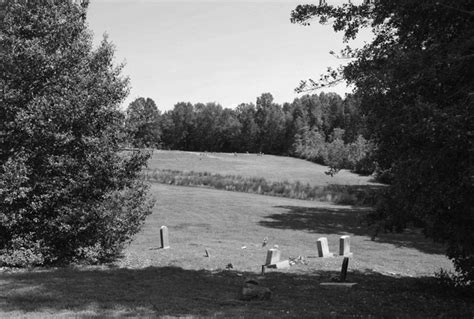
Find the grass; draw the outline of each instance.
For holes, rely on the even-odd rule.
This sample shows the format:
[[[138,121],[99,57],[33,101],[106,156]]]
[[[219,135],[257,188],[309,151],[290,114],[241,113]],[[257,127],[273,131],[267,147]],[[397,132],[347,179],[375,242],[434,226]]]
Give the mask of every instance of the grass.
[[[123,256],[112,265],[97,267],[76,267],[0,273],[0,317],[84,317],[129,316],[148,317],[185,316],[271,318],[281,317],[304,318],[347,317],[423,317],[472,318],[474,314],[473,299],[439,287],[432,274],[440,268],[451,269],[451,262],[443,255],[444,247],[430,243],[416,229],[400,234],[383,234],[375,241],[370,240],[371,230],[360,223],[360,218],[366,213],[366,209],[343,205],[199,188],[193,188],[154,184],[151,189],[157,197],[157,204],[142,230],[125,250]],[[327,281],[340,270],[341,258],[312,258],[316,253],[316,239],[321,236],[328,237],[331,252],[337,251],[338,237],[344,234],[351,235],[351,249],[354,255],[349,264],[348,281],[359,283],[356,288],[345,290],[321,288],[318,283]],[[269,248],[276,244],[281,248],[283,259],[301,256],[308,262],[280,270],[269,270],[265,276],[259,277],[260,267],[265,258],[267,247],[261,247],[264,236],[269,238]],[[238,298],[243,280],[248,277],[254,277],[272,290],[272,300],[243,302]],[[160,225],[169,226],[171,248],[166,250],[158,249]],[[233,264],[233,270],[224,270],[228,262]],[[211,257],[205,257],[205,249],[209,250]]]
[[[175,151],[163,151],[159,150],[154,152],[152,157],[149,162],[148,168],[151,172],[156,169],[189,172],[206,172],[214,174],[240,176],[247,178],[262,178],[270,182],[283,182],[307,184],[311,186],[325,186],[334,184],[341,185],[380,185],[373,182],[371,177],[354,174],[346,170],[342,170],[333,177],[325,174],[328,170],[328,167],[310,162],[305,160],[288,157],[268,155],[258,156],[255,154],[238,153],[235,157],[233,153],[206,153]]]
[[[242,192],[307,200],[311,200],[330,201],[339,204],[345,204],[365,206],[374,205],[381,186],[365,185],[339,185],[333,184],[325,186],[312,186],[308,184],[304,185],[298,181],[291,183],[287,181],[276,181],[270,182],[262,178],[254,177],[246,177],[231,175],[223,175],[204,172],[163,170],[156,169],[152,171],[148,170],[144,172],[144,178],[148,181],[171,185],[215,188],[216,189]]]

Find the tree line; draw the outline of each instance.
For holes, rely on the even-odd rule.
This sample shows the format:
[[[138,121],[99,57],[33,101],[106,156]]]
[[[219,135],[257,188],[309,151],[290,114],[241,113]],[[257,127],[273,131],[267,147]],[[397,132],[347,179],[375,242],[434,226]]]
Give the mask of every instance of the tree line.
[[[172,110],[161,113],[153,99],[140,97],[131,102],[123,116],[123,122],[129,145],[139,148],[143,147],[204,152],[244,152],[295,156],[338,168],[348,168],[360,172],[371,173],[374,167],[368,158],[372,146],[365,137],[366,133],[365,119],[359,109],[359,101],[350,95],[344,99],[335,93],[308,94],[295,99],[292,103],[276,104],[271,93],[264,93],[256,98],[256,103],[242,103],[235,109],[224,108],[216,102],[195,104],[182,102],[177,103]]]

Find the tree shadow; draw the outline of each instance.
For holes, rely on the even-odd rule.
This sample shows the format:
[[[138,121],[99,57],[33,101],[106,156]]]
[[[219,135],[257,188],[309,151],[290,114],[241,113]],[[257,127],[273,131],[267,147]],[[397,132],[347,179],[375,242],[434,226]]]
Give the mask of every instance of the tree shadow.
[[[148,317],[169,316],[194,316],[271,318],[280,317],[311,318],[344,316],[407,317],[471,317],[474,310],[472,300],[440,288],[433,278],[392,277],[371,272],[349,272],[347,279],[358,284],[354,289],[323,288],[318,284],[329,281],[337,272],[313,271],[307,267],[296,273],[272,271],[258,278],[256,274],[228,271],[188,270],[176,267],[150,267],[142,269],[75,269],[71,268],[0,274],[0,314],[19,313],[23,316],[37,316],[59,314],[85,317],[128,316]],[[272,299],[264,301],[242,301],[239,297],[244,278],[257,278],[260,284],[271,289]]]
[[[351,234],[361,236],[374,237],[375,229],[366,224],[365,217],[371,210],[367,208],[361,208],[353,207],[349,208],[333,207],[323,207],[277,206],[275,208],[285,209],[285,213],[276,213],[265,216],[265,220],[260,221],[259,225],[270,228],[300,230],[313,233],[324,234],[334,234],[338,235]],[[401,247],[415,248],[422,252],[430,254],[445,254],[445,246],[433,242],[422,234],[420,229],[410,228],[401,233],[385,232],[380,232],[374,239],[375,242],[380,242],[392,244]]]

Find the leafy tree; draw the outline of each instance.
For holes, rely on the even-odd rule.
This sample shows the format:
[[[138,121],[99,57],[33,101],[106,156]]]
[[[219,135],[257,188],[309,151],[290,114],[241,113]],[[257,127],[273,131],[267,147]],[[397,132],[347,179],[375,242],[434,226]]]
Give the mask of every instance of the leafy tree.
[[[285,132],[284,128],[285,122],[285,117],[280,105],[273,103],[273,96],[269,93],[265,93],[257,98],[256,108],[255,121],[259,128],[258,135],[258,139],[259,151],[267,153],[278,154],[282,152],[281,145],[282,147],[282,138]]]
[[[147,198],[147,188],[137,177],[148,157],[143,153],[126,154],[120,152],[120,144],[123,140],[122,119],[118,107],[128,92],[128,79],[120,77],[121,68],[113,65],[113,47],[105,38],[96,50],[92,48],[92,37],[85,22],[86,8],[64,1],[18,2],[7,2],[3,25],[0,31],[0,69],[2,75],[0,79],[0,150],[0,263],[19,266],[85,260],[91,262],[99,262],[115,256],[127,240],[138,231],[146,215],[150,213],[152,204]]]
[[[195,119],[196,115],[195,113],[193,104],[184,102],[180,102],[175,105],[173,110],[169,113],[172,124],[169,126],[173,128],[172,143],[173,147],[182,150],[195,150],[191,147],[193,146],[193,135],[195,132],[195,126],[196,124]]]
[[[343,78],[355,86],[355,97],[360,100],[362,110],[367,117],[368,129],[377,146],[375,158],[381,169],[389,172],[391,179],[385,200],[379,208],[377,216],[396,229],[401,229],[411,221],[415,221],[423,226],[426,235],[448,244],[447,254],[452,260],[462,279],[467,283],[474,281],[474,210],[473,167],[474,149],[473,145],[474,117],[473,107],[474,67],[474,3],[468,0],[414,1],[398,1],[381,0],[368,4],[360,5],[346,4],[341,7],[306,5],[298,6],[292,13],[293,22],[306,24],[316,15],[322,23],[332,22],[333,30],[344,32],[345,41],[354,38],[362,27],[371,27],[374,36],[372,41],[359,49],[345,48],[341,54],[353,58],[347,65],[322,77],[322,82],[311,81],[302,83],[298,90],[309,90],[333,83]]]
[[[159,147],[161,139],[160,118],[160,113],[154,101],[150,98],[146,98],[140,97],[130,103],[127,109],[126,115],[126,129],[129,136],[134,147]]]
[[[255,121],[255,117],[256,111],[254,103],[248,104],[242,103],[236,108],[237,118],[241,125],[240,143],[239,144],[242,152],[258,152],[257,142],[258,126]]]
[[[209,103],[205,104],[199,103],[194,106],[195,114],[195,129],[193,135],[193,148],[200,151],[218,151],[220,150],[218,146],[217,137],[220,129],[218,122],[223,113],[223,109],[221,105],[214,103]]]
[[[238,145],[241,129],[241,125],[237,118],[235,112],[231,109],[225,108],[222,113],[218,119],[218,131],[217,140],[219,144],[218,147],[219,150],[225,152],[232,152],[239,151]]]

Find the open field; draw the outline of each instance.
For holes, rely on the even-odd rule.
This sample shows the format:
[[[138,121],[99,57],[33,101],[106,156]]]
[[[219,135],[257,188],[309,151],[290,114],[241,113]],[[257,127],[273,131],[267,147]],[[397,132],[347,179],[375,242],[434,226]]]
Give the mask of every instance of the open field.
[[[244,177],[259,177],[269,181],[278,182],[282,181],[307,183],[312,186],[326,186],[330,184],[345,185],[359,185],[376,184],[371,182],[371,177],[357,175],[346,170],[342,170],[333,177],[326,175],[324,172],[328,171],[328,167],[300,159],[295,158],[269,155],[258,156],[255,154],[238,153],[236,157],[231,153],[207,153],[176,151],[163,151],[159,150],[154,152],[147,168],[151,171],[155,169],[185,171],[204,172],[225,175],[238,175]]]
[[[415,231],[402,234],[383,234],[375,241],[370,240],[371,231],[358,221],[365,209],[319,202],[298,200],[208,189],[170,186],[157,184],[152,186],[157,202],[153,213],[147,220],[143,229],[125,250],[123,257],[109,266],[50,269],[20,272],[7,271],[0,274],[0,316],[41,317],[151,316],[195,316],[269,318],[281,317],[308,318],[357,316],[362,317],[459,317],[472,318],[474,311],[473,301],[466,296],[459,296],[437,285],[431,275],[440,268],[451,269],[451,264],[443,254],[443,248],[433,244]],[[344,234],[351,235],[351,249],[354,255],[349,264],[348,281],[359,283],[355,288],[345,290],[321,288],[318,283],[327,281],[339,271],[342,261],[340,257],[325,259],[316,258],[316,239],[321,236],[328,237],[331,252],[337,252],[338,237]],[[301,256],[308,262],[280,270],[269,270],[265,276],[258,275],[268,249],[276,244],[282,251],[282,259]],[[245,277],[253,277],[272,290],[272,299],[265,301],[239,301],[239,293]],[[166,250],[159,249],[159,229],[162,224],[169,227],[171,248]],[[262,247],[263,237],[268,237],[268,247]],[[209,249],[210,257],[205,257],[205,249]],[[230,262],[234,267],[230,270],[225,269]]]

